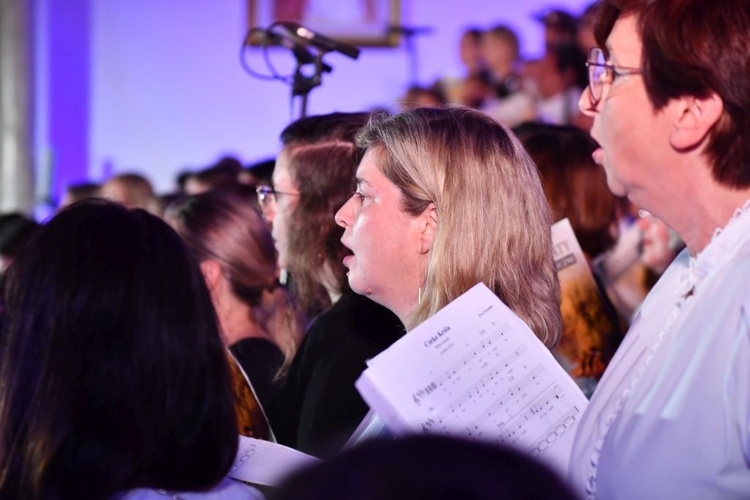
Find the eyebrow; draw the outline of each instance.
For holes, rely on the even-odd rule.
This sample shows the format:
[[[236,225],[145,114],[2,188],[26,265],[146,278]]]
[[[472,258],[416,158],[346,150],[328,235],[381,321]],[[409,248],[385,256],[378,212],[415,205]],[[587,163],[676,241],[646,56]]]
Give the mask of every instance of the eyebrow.
[[[365,184],[369,185],[370,184],[367,180],[362,178],[358,176],[355,176],[355,180],[358,185]]]

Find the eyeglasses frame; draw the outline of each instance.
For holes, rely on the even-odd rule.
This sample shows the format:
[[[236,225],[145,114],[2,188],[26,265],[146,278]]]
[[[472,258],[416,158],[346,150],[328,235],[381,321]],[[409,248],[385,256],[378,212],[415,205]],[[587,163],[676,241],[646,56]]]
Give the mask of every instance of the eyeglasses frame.
[[[262,209],[270,203],[277,204],[278,202],[278,195],[296,196],[300,196],[300,193],[286,192],[279,191],[275,190],[272,186],[265,185],[261,185],[256,187],[256,195],[257,195],[259,204]]]
[[[599,60],[599,54],[603,60],[605,60],[604,51],[598,47],[592,47],[589,51],[588,57],[585,64],[588,69],[587,75],[588,77],[588,86],[590,98],[592,106],[596,106],[601,100],[603,96],[603,89],[605,84],[611,85],[617,77],[632,75],[638,75],[644,71],[640,68],[625,67],[607,63],[594,62]],[[597,81],[593,78],[593,68],[604,68],[605,74],[610,75],[607,82],[601,80]],[[600,91],[598,96],[595,85],[599,85]]]

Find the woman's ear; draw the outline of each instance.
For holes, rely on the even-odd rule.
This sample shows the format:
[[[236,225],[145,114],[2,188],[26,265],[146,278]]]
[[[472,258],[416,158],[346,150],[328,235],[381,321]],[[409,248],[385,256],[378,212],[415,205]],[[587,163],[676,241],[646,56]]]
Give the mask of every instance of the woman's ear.
[[[422,228],[420,235],[420,254],[426,254],[431,250],[438,225],[438,214],[434,203],[430,203],[430,204],[419,217]]]
[[[207,286],[210,291],[213,292],[217,286],[222,273],[219,263],[213,260],[205,260],[200,263],[200,268]]]
[[[677,99],[678,113],[672,132],[670,140],[674,148],[682,151],[691,149],[700,146],[721,117],[724,109],[722,99],[715,93],[711,93],[705,97],[686,96]]]

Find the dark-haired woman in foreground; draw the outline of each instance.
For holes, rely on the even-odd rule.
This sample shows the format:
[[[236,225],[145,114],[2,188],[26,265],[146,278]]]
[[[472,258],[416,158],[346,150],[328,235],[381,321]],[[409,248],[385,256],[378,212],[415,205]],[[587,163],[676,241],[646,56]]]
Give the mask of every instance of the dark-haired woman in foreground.
[[[255,498],[255,491],[225,478],[235,456],[238,442],[229,371],[210,298],[199,269],[181,240],[163,221],[141,210],[129,210],[110,203],[74,205],[60,213],[34,235],[26,251],[9,270],[6,320],[3,327],[0,373],[0,498],[69,498],[82,499],[127,498]]]

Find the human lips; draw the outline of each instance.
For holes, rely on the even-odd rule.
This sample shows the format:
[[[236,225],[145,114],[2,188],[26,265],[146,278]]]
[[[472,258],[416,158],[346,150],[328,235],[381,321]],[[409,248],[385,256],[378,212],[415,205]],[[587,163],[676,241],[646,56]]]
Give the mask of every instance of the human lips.
[[[349,268],[348,264],[353,258],[354,256],[352,252],[351,254],[351,249],[344,242],[344,238],[342,237],[340,241],[341,241],[343,247],[350,252],[349,254],[345,256],[342,260],[343,265]]]
[[[592,158],[595,163],[599,165],[603,165],[604,157],[604,150],[600,147],[599,146],[592,154]]]
[[[592,158],[595,163],[599,165],[603,165],[604,157],[604,152],[603,147],[599,146],[599,142],[596,139],[592,133],[592,138],[596,143],[597,147],[592,153]]]

